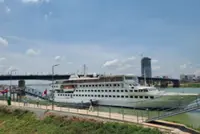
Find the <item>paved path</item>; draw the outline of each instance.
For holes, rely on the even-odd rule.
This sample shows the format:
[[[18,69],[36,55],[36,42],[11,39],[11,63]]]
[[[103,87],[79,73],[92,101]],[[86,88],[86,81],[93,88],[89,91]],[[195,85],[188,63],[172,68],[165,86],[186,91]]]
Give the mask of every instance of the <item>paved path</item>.
[[[96,111],[89,111],[84,109],[80,109],[65,107],[59,107],[55,105],[54,108],[53,112],[52,110],[52,106],[44,105],[39,105],[39,107],[38,108],[36,104],[28,104],[25,106],[24,107],[24,103],[18,102],[12,102],[12,106],[18,107],[24,109],[26,109],[34,112],[37,116],[41,118],[47,110],[53,113],[61,115],[68,115],[82,117],[97,119],[98,117],[98,120],[107,121],[112,121],[133,123],[137,124],[144,125],[144,127],[149,127],[158,128],[161,130],[167,131],[171,133],[178,134],[189,134],[184,132],[183,132],[180,130],[172,127],[168,127],[160,125],[152,124],[148,123],[144,123],[144,121],[148,118],[144,117],[138,117],[133,115],[129,115],[116,113]],[[7,102],[5,101],[0,100],[0,104],[3,105],[7,105]]]

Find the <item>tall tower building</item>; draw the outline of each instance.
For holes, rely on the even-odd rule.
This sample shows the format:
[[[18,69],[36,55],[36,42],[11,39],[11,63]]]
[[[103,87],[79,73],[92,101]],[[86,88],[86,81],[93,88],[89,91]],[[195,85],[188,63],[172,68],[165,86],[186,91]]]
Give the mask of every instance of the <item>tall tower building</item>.
[[[151,78],[152,76],[151,60],[151,59],[147,57],[143,57],[145,58],[142,58],[141,63],[141,76],[144,77],[144,76],[148,78]]]

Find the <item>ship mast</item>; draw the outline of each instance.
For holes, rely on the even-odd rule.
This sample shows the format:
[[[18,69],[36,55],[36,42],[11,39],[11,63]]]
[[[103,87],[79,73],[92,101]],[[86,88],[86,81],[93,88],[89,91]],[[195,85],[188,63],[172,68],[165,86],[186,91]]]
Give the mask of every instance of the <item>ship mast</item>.
[[[86,65],[84,63],[84,77],[86,77]]]

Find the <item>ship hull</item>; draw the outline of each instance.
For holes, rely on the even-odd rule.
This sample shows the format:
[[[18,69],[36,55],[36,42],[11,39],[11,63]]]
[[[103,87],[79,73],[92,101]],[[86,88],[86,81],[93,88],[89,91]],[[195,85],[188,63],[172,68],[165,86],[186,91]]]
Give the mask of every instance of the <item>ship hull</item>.
[[[102,98],[86,98],[88,97],[81,98],[76,97],[74,98],[66,99],[58,98],[54,101],[67,103],[73,104],[71,103],[78,104],[85,104],[90,105],[90,100],[93,100],[95,103],[96,104],[104,106],[123,107],[141,109],[175,109],[181,106],[185,107],[197,99],[197,95],[192,95],[194,94],[189,95],[185,94],[179,95],[181,94],[165,94],[165,95],[158,97],[154,99],[143,100],[137,99],[133,99],[127,98],[129,99],[123,98],[124,99],[118,98],[114,99],[106,98],[100,99]]]

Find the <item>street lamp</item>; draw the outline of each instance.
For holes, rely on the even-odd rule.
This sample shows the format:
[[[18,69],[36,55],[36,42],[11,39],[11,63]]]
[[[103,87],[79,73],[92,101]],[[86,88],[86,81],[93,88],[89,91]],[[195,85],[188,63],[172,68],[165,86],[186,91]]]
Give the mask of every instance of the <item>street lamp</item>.
[[[59,64],[54,64],[52,67],[52,110],[54,110],[54,69],[55,67],[61,65]]]
[[[17,71],[18,70],[14,69],[10,71],[10,85],[8,95],[8,99],[7,97],[8,101],[7,99],[8,105],[11,105],[11,93],[12,79],[12,73]]]

